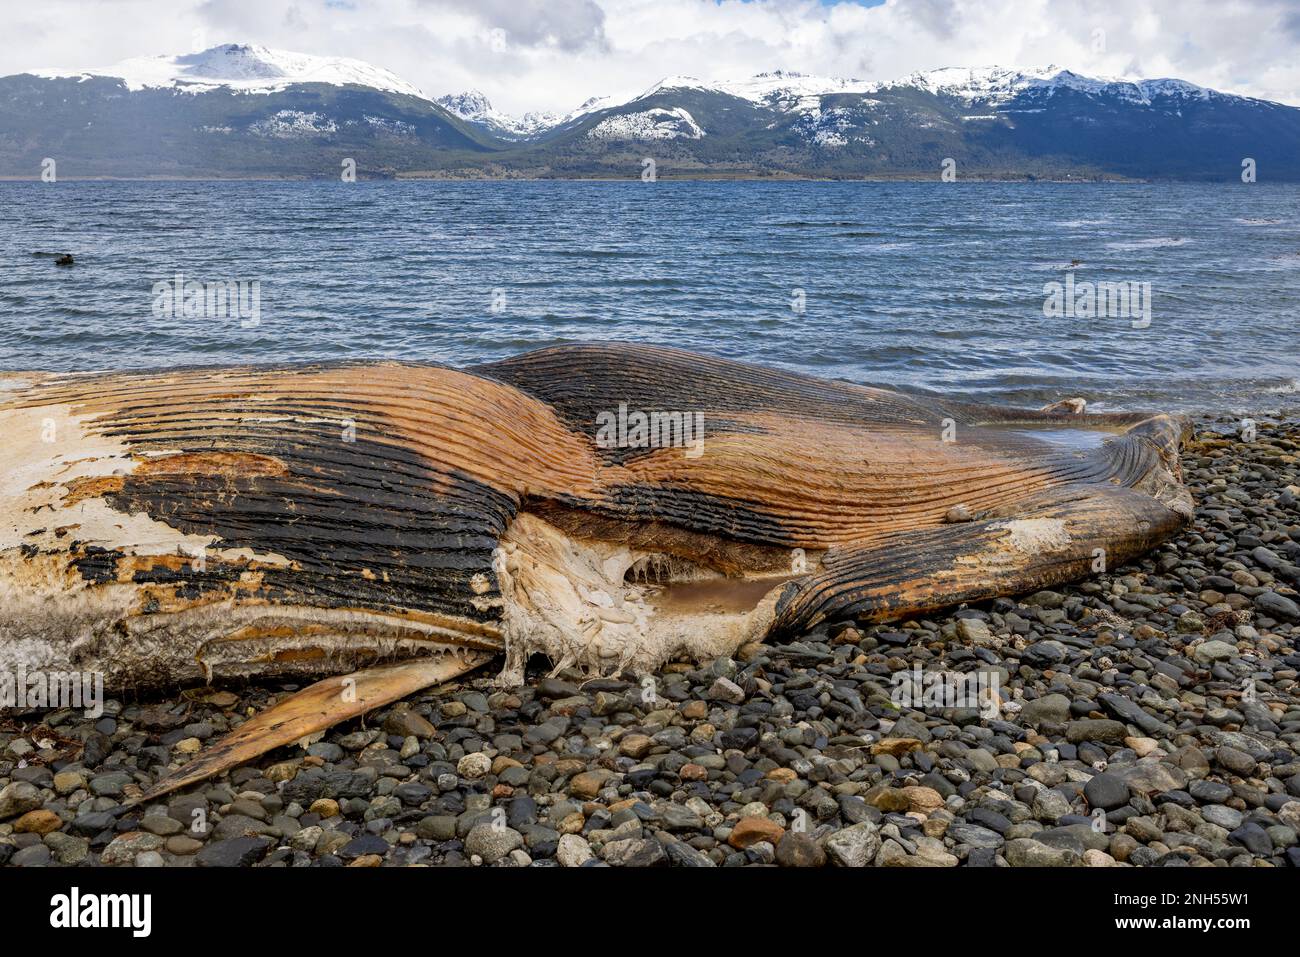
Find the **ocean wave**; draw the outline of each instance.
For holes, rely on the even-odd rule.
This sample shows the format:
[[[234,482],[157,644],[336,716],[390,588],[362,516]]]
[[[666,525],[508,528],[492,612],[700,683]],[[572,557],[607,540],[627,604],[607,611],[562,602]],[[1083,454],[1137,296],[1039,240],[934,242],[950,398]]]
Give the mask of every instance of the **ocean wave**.
[[[777,222],[769,225],[782,228],[844,228],[865,227],[871,224],[854,221],[823,221],[796,220]]]
[[[470,364],[565,340],[643,341],[710,352],[745,361],[881,384],[928,384],[944,396],[1036,406],[1077,394],[1113,408],[1177,410],[1300,408],[1300,366],[1293,346],[1296,306],[1300,301],[1300,187],[1279,187],[1266,206],[1241,190],[1193,190],[1136,208],[1130,189],[991,185],[968,203],[909,187],[789,186],[777,206],[767,185],[703,184],[681,192],[629,189],[626,204],[579,185],[539,184],[506,194],[477,185],[447,186],[440,205],[411,201],[413,186],[367,187],[364,210],[307,185],[247,184],[240,187],[119,183],[77,193],[30,190],[0,211],[0,257],[11,267],[0,285],[0,369],[55,369],[396,356]],[[180,270],[197,279],[261,279],[262,334],[219,319],[163,319],[152,314],[151,284]],[[1154,322],[1136,330],[1127,319],[1044,319],[1042,284],[1063,281],[1072,269],[1077,281],[1149,281],[1155,291]],[[71,270],[29,253],[67,246],[77,259]],[[1253,229],[1234,220],[1277,216],[1285,224]],[[198,226],[188,230],[141,230],[154,222]],[[1241,256],[1231,242],[1234,229],[1252,248]],[[806,291],[806,310],[792,309],[795,288]],[[504,290],[503,309],[492,311],[496,288]]]
[[[1040,272],[1056,272],[1069,271],[1075,269],[1086,268],[1087,263],[1082,260],[1073,260],[1068,263],[1059,262],[1045,263],[1035,263],[1027,264],[1026,268],[1031,271]]]
[[[1177,247],[1187,245],[1190,241],[1182,237],[1158,237],[1154,238],[1107,243],[1106,248],[1118,251],[1130,251],[1159,248]]]

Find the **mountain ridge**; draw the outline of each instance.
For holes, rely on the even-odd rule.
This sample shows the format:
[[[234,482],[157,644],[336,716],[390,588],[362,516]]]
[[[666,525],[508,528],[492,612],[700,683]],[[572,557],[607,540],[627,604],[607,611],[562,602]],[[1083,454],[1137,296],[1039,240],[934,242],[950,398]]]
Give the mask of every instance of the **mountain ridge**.
[[[728,81],[669,75],[632,97],[593,97],[566,114],[535,112],[516,116],[500,111],[477,89],[432,98],[394,73],[359,60],[294,53],[250,44],[227,44],[187,55],[137,58],[97,70],[43,70],[0,78],[0,176],[32,169],[35,153],[62,150],[75,171],[93,175],[186,174],[326,176],[326,157],[354,155],[364,176],[628,176],[650,152],[664,175],[852,177],[933,175],[950,158],[962,175],[1032,178],[1235,178],[1245,159],[1256,159],[1272,178],[1300,179],[1300,108],[1201,87],[1183,80],[1091,77],[1062,68],[948,67],[881,82],[775,70]],[[166,160],[144,171],[136,141],[143,138],[167,152]]]
[[[272,49],[256,44],[225,44],[188,54],[130,58],[108,67],[68,71],[53,69],[29,71],[32,75],[50,79],[89,77],[121,78],[132,93],[151,88],[173,88],[190,92],[203,92],[220,86],[252,92],[266,92],[299,83],[319,82],[334,85],[357,85],[424,98],[422,91],[390,71],[353,58],[319,56]]]

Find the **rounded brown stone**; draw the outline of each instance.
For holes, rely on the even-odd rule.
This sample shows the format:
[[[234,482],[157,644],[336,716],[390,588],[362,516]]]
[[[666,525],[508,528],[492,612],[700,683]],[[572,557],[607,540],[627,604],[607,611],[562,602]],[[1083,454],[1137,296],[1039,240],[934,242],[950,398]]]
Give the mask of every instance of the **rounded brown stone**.
[[[589,799],[596,797],[609,777],[609,772],[602,770],[595,770],[576,774],[569,782],[569,792],[576,796]]]
[[[167,839],[165,849],[170,853],[177,856],[188,856],[196,853],[204,846],[201,842],[185,835],[175,835]]]
[[[14,832],[19,833],[32,833],[44,835],[61,828],[63,823],[61,818],[53,812],[45,809],[37,809],[25,813],[14,822]]]
[[[638,760],[644,757],[650,751],[654,744],[651,738],[643,734],[632,733],[623,736],[619,742],[619,750],[621,754]]]
[[[681,707],[681,713],[683,717],[692,720],[699,720],[705,718],[708,713],[708,707],[707,702],[700,700],[692,700],[684,703]]]
[[[784,828],[765,817],[746,817],[736,823],[727,840],[731,846],[742,850],[761,841],[766,841],[776,846],[785,834]]]
[[[781,838],[776,848],[776,860],[779,865],[785,867],[823,867],[826,862],[825,852],[813,838],[804,832],[790,831]]]
[[[313,802],[308,809],[310,813],[318,814],[322,818],[331,818],[337,816],[340,811],[338,802],[333,799],[326,798],[322,798]]]

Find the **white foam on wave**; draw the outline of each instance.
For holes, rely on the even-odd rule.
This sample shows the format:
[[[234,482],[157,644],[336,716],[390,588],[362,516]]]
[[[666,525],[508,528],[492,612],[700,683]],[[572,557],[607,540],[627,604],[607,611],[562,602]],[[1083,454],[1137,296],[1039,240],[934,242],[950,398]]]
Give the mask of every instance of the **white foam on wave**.
[[[1027,264],[1026,268],[1032,271],[1043,272],[1062,272],[1085,268],[1088,264],[1082,260],[1068,262],[1036,263]]]
[[[1147,239],[1119,242],[1108,243],[1106,248],[1119,251],[1128,251],[1158,248],[1176,247],[1185,245],[1190,241],[1180,237],[1157,237]]]

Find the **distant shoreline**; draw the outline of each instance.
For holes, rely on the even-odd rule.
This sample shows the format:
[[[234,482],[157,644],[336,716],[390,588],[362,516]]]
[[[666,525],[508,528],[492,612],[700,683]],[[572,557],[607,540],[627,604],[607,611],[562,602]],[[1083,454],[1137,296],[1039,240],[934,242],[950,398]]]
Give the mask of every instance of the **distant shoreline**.
[[[659,173],[655,182],[767,182],[780,183],[803,182],[832,183],[931,183],[947,186],[956,184],[942,182],[937,176],[904,174],[886,176],[848,177],[823,177],[792,174],[703,174],[683,175]],[[1153,184],[1234,185],[1235,180],[1211,180],[1108,177],[1088,178],[1051,178],[1009,175],[1005,176],[965,176],[955,183],[1047,185],[1149,185]],[[401,173],[382,177],[358,175],[357,182],[481,182],[490,183],[513,182],[641,182],[635,172],[625,176],[456,176]],[[233,182],[310,183],[339,183],[336,177],[278,176],[60,176],[57,182]],[[0,183],[17,182],[41,183],[41,177],[0,175]],[[1292,184],[1298,181],[1275,181],[1280,184]]]

